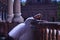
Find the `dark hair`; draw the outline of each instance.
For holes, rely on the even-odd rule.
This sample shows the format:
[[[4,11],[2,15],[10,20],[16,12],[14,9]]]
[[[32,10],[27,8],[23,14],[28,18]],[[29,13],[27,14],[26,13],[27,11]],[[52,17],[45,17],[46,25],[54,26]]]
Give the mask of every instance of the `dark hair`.
[[[39,14],[34,15],[33,17],[36,19],[40,20],[42,16],[43,15],[39,13]]]

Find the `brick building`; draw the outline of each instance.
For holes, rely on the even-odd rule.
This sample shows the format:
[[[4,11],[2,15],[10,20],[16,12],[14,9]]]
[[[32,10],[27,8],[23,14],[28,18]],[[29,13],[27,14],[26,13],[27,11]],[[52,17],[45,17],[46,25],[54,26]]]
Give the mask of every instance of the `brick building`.
[[[57,17],[57,5],[56,0],[55,1],[51,0],[27,0],[25,6],[22,6],[22,16],[25,18],[32,16],[38,13],[40,13],[44,16],[43,17],[42,19],[50,21],[56,21]]]
[[[51,0],[27,0],[26,5],[25,6],[22,6],[23,7],[19,6],[20,5],[19,0],[14,0],[14,8],[13,8],[13,5],[12,6],[13,3],[12,0],[9,0],[7,1],[7,0],[0,0],[0,4],[2,4],[2,5],[0,5],[0,12],[2,12],[2,16],[0,15],[1,17],[0,18],[2,17],[2,21],[5,20],[7,21],[7,18],[4,17],[8,16],[10,18],[12,16],[12,14],[16,14],[14,16],[17,17],[18,19],[22,20],[19,18],[21,15],[18,14],[21,14],[21,11],[22,11],[22,15],[24,17],[25,20],[27,18],[31,16],[34,16],[35,14],[40,13],[43,15],[42,19],[44,19],[44,20],[48,20],[48,21],[56,21],[57,20],[57,3],[56,3],[56,0],[55,1],[51,1]],[[1,28],[0,28],[0,33],[4,33],[4,34],[7,34],[13,27],[17,25],[17,23],[7,23],[7,22],[0,22],[0,26]],[[13,12],[13,9],[14,9],[14,12]],[[7,14],[7,15],[4,15],[4,14]],[[9,21],[8,22],[10,22],[11,20]],[[16,22],[17,20],[15,21]],[[59,38],[60,38],[60,35]],[[11,15],[9,16],[9,15]],[[21,8],[20,7],[21,7]],[[16,9],[15,8],[16,8]],[[1,13],[0,13],[1,14]],[[19,22],[19,21],[18,21]]]
[[[57,19],[57,5],[56,1],[58,0],[26,0],[26,2],[25,6],[23,6],[20,8],[22,12],[22,15],[24,18],[25,19],[31,16],[33,16],[38,13],[41,13],[43,15],[42,19],[50,21],[56,21]],[[5,13],[7,13],[7,11],[6,11],[7,7],[8,3],[7,5],[8,1],[7,0],[3,1],[5,0],[0,0],[3,4],[3,9],[4,9],[6,9],[2,11]],[[12,2],[11,1],[11,3],[12,3]],[[0,8],[0,10],[1,10],[1,9]],[[6,7],[6,8],[5,8],[5,7]]]

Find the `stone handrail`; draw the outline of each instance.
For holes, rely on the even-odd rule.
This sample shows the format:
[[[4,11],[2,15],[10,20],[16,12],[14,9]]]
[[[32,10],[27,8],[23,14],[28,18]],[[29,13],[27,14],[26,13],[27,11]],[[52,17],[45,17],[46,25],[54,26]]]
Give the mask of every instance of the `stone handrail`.
[[[33,21],[32,24],[34,27],[35,25],[34,29],[35,27],[34,32],[36,40],[38,39],[39,40],[59,40],[60,38],[60,31],[59,33],[60,27],[60,22],[51,22],[45,21],[39,20],[41,21]],[[48,30],[47,31],[47,29],[48,29]]]

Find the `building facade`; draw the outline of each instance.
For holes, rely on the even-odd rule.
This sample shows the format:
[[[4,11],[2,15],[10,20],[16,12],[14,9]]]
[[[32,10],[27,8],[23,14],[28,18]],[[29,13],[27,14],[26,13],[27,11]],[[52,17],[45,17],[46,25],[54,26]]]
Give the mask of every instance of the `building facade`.
[[[56,0],[52,1],[54,0],[27,0],[25,5],[23,6],[22,7],[22,16],[25,18],[32,16],[33,16],[38,13],[41,13],[43,15],[42,19],[45,20],[52,21],[56,21],[57,19],[57,5]]]
[[[1,4],[0,7],[0,12],[4,15],[5,14],[6,15],[6,13],[9,14],[7,9],[8,9],[9,6],[9,10],[14,10],[11,14],[16,14],[14,13],[16,9],[17,10],[21,9],[20,10],[20,12],[18,11],[20,13],[21,12],[24,19],[29,18],[27,17],[33,16],[38,13],[41,13],[43,15],[42,19],[45,20],[52,21],[56,21],[57,19],[57,5],[56,0],[26,0],[26,4],[23,6],[22,4],[20,7],[22,8],[19,8],[15,9],[13,6],[12,0],[11,1],[7,0],[0,0],[0,4],[1,2],[3,4],[1,8]],[[6,19],[7,16],[3,16],[2,20],[6,20],[7,18]],[[16,2],[18,5],[20,5],[20,4]],[[17,7],[16,4],[15,6]],[[17,0],[13,0],[15,1]],[[10,5],[9,3],[10,1]],[[9,1],[9,2],[8,3],[8,1]],[[14,2],[14,4],[15,4],[15,3]],[[13,9],[10,9],[11,8]],[[18,13],[17,14],[18,16]]]

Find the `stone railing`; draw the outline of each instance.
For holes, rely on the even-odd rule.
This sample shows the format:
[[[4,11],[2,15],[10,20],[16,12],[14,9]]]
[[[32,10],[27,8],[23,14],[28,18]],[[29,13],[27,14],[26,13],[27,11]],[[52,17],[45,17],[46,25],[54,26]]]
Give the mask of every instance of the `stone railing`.
[[[60,31],[59,33],[60,27],[60,22],[45,22],[41,21],[43,22],[39,21],[36,21],[32,22],[32,25],[36,27],[33,27],[34,31],[33,29],[34,33],[35,40],[60,40]]]

